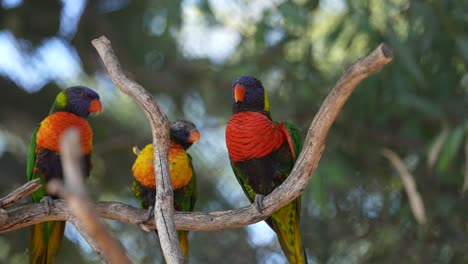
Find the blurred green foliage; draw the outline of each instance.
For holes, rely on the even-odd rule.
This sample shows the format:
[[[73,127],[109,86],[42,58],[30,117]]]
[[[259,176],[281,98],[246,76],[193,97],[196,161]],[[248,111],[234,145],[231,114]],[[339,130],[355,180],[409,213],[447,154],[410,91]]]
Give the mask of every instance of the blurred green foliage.
[[[230,115],[230,81],[239,74],[250,74],[260,78],[269,93],[272,115],[275,120],[289,120],[297,124],[305,134],[313,117],[332,86],[348,66],[384,41],[394,49],[395,59],[380,72],[364,81],[353,94],[330,132],[322,161],[303,195],[302,224],[304,242],[310,263],[468,263],[468,200],[463,185],[467,181],[468,79],[468,1],[377,0],[267,1],[87,1],[81,16],[75,17],[76,30],[62,35],[64,9],[62,4],[70,1],[25,1],[10,9],[4,0],[0,9],[0,29],[14,35],[27,65],[34,52],[45,40],[55,37],[68,44],[79,57],[79,65],[84,70],[73,79],[59,80],[52,78],[38,93],[29,93],[6,69],[9,60],[0,60],[0,85],[2,92],[0,99],[0,194],[4,195],[25,181],[26,148],[31,131],[45,115],[58,89],[80,83],[97,89],[104,99],[104,114],[90,120],[95,132],[95,169],[89,183],[96,199],[122,201],[137,206],[131,190],[132,145],[144,146],[150,139],[149,126],[137,106],[113,87],[100,60],[89,41],[101,35],[109,37],[125,70],[158,98],[171,119],[186,118],[194,120],[202,134],[202,141],[191,149],[198,176],[199,199],[196,209],[202,211],[222,210],[248,204],[228,166],[224,142],[224,127]],[[191,232],[191,263],[281,263],[285,262],[276,239],[264,244],[252,242],[252,229],[244,228],[217,232]],[[122,242],[136,263],[158,263],[162,258],[154,234],[126,224],[106,221],[113,232]],[[398,153],[413,176],[424,203],[428,224],[421,227],[414,219],[404,187],[396,170],[380,153],[385,147]],[[27,229],[0,235],[0,263],[26,263]],[[99,263],[98,257],[68,230],[59,263]],[[216,30],[227,31],[229,36],[215,34]],[[430,154],[435,157],[435,165],[427,161]],[[198,34],[196,39],[186,37],[190,33]]]

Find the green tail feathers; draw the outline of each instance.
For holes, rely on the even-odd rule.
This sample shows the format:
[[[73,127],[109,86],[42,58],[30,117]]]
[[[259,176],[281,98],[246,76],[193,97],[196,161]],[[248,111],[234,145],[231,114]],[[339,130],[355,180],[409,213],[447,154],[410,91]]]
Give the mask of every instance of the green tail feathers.
[[[50,264],[55,263],[55,258],[58,253],[64,234],[64,232],[66,221],[52,221],[33,225],[30,238],[29,257],[29,264]]]
[[[189,257],[188,237],[188,231],[177,231],[178,237],[180,244],[186,263],[188,263]]]
[[[286,205],[281,208],[270,217],[273,228],[276,233],[282,249],[284,253],[290,264],[302,264],[307,263],[307,257],[303,245],[300,232],[300,224],[299,220],[300,214],[300,197]]]

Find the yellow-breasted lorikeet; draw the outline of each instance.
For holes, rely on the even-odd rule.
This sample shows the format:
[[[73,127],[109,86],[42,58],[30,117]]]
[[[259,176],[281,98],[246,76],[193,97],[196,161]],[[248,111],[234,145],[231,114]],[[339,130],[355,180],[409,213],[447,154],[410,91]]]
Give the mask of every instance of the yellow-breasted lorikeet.
[[[193,143],[199,140],[200,135],[195,126],[191,121],[180,120],[171,124],[170,133],[169,166],[174,198],[174,208],[178,211],[193,211],[197,196],[196,183],[196,178],[191,161],[191,157],[186,151]],[[155,201],[156,190],[155,181],[155,176],[153,162],[153,144],[148,144],[145,148],[138,152],[134,147],[134,151],[138,156],[135,161],[132,169],[134,177],[133,186],[133,190],[143,209],[149,209],[148,219],[152,212]],[[188,231],[177,231],[181,247],[186,260],[189,258],[188,241]]]
[[[301,136],[299,130],[289,123],[277,123],[271,120],[268,97],[260,81],[252,76],[240,76],[232,81],[232,108],[233,114],[226,127],[226,143],[232,168],[239,183],[250,201],[257,204],[262,196],[269,194],[287,178],[302,148]],[[301,205],[300,196],[278,210],[265,221],[276,233],[285,255],[290,263],[307,263],[307,258],[303,246],[300,231],[300,215]]]
[[[31,138],[28,154],[27,173],[27,179],[30,180],[40,178],[43,187],[32,194],[32,198],[34,203],[45,201],[48,209],[48,202],[50,198],[55,199],[56,197],[48,195],[46,188],[47,182],[53,179],[63,179],[62,167],[60,157],[60,139],[63,132],[72,127],[77,128],[80,133],[80,140],[83,153],[83,166],[88,177],[91,167],[91,154],[93,146],[93,135],[91,127],[86,119],[90,113],[102,111],[102,106],[98,94],[94,91],[86,87],[80,86],[76,86],[65,89],[58,94],[50,110],[49,114],[39,125],[34,131]],[[29,263],[53,263],[58,252],[62,239],[64,235],[65,221],[51,221],[34,225],[30,236],[29,257]]]

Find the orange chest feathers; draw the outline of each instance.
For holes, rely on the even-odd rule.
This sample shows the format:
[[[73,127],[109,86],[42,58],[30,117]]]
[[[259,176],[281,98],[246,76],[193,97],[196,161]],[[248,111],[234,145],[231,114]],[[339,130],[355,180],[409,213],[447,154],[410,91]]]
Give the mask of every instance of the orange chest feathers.
[[[186,186],[191,180],[193,173],[190,162],[190,158],[183,148],[179,145],[174,143],[171,141],[169,152],[169,166],[172,184],[172,188],[175,190]],[[135,179],[141,184],[146,187],[155,188],[155,178],[153,160],[153,144],[148,144],[139,154],[132,168]]]
[[[92,130],[87,120],[74,114],[66,112],[56,112],[45,118],[41,123],[36,136],[36,140],[37,146],[49,149],[60,153],[60,139],[64,131],[73,127],[79,130],[80,136],[81,147],[84,155],[88,155],[92,150],[92,145],[93,135]]]

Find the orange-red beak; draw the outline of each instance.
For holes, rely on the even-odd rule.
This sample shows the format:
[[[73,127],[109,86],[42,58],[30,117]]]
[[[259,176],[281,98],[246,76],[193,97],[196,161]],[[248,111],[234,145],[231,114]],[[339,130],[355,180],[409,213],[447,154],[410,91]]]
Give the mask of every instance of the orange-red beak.
[[[195,131],[191,131],[188,139],[188,142],[191,143],[197,142],[200,138],[200,133],[198,131],[194,130]]]
[[[93,112],[100,113],[102,110],[102,106],[101,102],[97,99],[93,99],[91,102],[89,107],[88,110],[89,113],[95,113]]]
[[[244,100],[246,90],[245,89],[242,85],[238,84],[236,84],[234,88],[234,99],[236,103],[241,102],[245,101]]]

